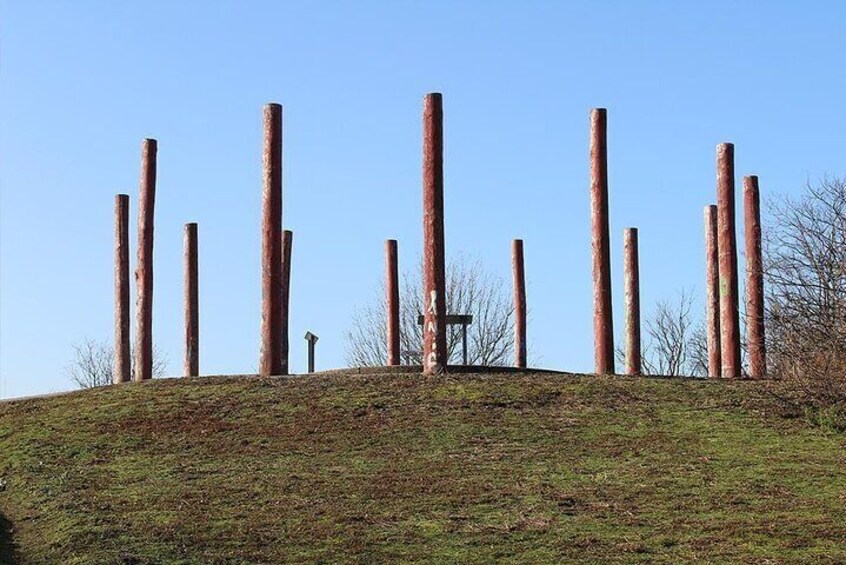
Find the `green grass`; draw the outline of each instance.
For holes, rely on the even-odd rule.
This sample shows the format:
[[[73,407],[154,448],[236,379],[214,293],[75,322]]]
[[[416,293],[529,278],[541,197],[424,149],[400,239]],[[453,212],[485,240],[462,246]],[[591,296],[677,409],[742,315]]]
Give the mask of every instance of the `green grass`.
[[[456,376],[426,379],[418,375],[323,375],[296,379],[220,378],[165,380],[103,388],[57,397],[0,404],[0,531],[0,558],[12,563],[197,563],[557,563],[580,560],[590,562],[846,562],[846,436],[780,416],[763,383],[584,377],[545,374]]]

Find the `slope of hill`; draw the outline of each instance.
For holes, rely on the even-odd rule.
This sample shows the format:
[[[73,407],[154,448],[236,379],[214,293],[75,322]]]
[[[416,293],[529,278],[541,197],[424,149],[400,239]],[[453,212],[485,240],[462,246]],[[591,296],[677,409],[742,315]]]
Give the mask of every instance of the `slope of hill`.
[[[829,434],[775,414],[775,402],[761,383],[592,377],[536,373],[451,376],[429,379],[409,374],[337,374],[300,378],[210,378],[165,380],[90,390],[62,396],[0,404],[0,557],[11,563],[316,563],[473,562],[556,563],[577,559],[633,562],[846,560],[846,435]]]

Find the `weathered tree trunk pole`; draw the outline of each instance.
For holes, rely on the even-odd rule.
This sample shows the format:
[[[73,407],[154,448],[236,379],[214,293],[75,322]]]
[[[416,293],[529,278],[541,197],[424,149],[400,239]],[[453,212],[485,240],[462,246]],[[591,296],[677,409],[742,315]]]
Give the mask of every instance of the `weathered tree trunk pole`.
[[[721,354],[722,369],[721,373],[723,378],[740,378],[742,370],[740,344],[737,257],[735,222],[734,146],[730,143],[722,143],[717,146],[717,171],[718,243],[719,265]]]
[[[386,327],[387,347],[387,362],[388,366],[400,365],[400,334],[399,293],[397,240],[390,239],[385,242],[386,270],[386,301],[387,323]]]
[[[626,372],[629,376],[642,374],[641,344],[639,271],[638,228],[625,228],[624,233],[624,243],[623,247],[624,259],[624,283],[626,340],[625,349]]]
[[[512,259],[514,306],[514,342],[515,364],[516,368],[527,368],[527,346],[526,337],[527,331],[525,278],[524,263],[523,240],[516,239],[512,241]]]
[[[184,359],[184,377],[199,376],[199,313],[198,290],[198,227],[196,223],[187,223],[184,227],[184,317],[185,342]]]
[[[424,246],[423,255],[424,309],[423,348],[423,374],[431,375],[443,373],[447,368],[446,325],[444,224],[443,173],[443,120],[442,97],[441,93],[429,93],[424,100],[423,125],[423,233]]]
[[[142,159],[139,206],[137,263],[135,277],[137,286],[136,309],[135,381],[152,379],[152,359],[153,349],[152,326],[153,286],[153,253],[154,217],[157,159],[157,141],[153,139],[145,139],[142,144]]]
[[[130,311],[129,249],[129,196],[125,194],[118,194],[115,198],[115,283],[115,320],[114,369],[113,382],[116,384],[131,381]]]
[[[262,210],[262,291],[261,340],[259,372],[261,376],[278,375],[283,373],[281,340],[282,334],[281,320],[282,312],[281,300],[282,295],[282,105],[270,103],[264,107],[263,125],[264,129]]]
[[[615,373],[610,262],[609,217],[607,167],[607,112],[603,107],[591,110],[590,121],[591,128],[590,135],[590,180],[593,290],[594,316],[595,370],[596,374],[611,374]]]
[[[282,251],[283,255],[282,280],[282,291],[281,304],[282,308],[281,319],[281,346],[282,367],[281,374],[286,375],[290,373],[289,364],[289,317],[292,250],[293,231],[288,230],[284,230],[282,236]]]
[[[719,256],[718,249],[718,214],[716,205],[709,205],[704,208],[706,263],[706,328],[708,359],[708,376],[712,378],[719,378],[721,374],[720,316]]]
[[[766,374],[766,360],[764,315],[763,260],[762,256],[759,188],[757,176],[746,176],[743,183],[744,203],[744,218],[746,261],[746,286],[747,344],[749,356],[749,377],[754,378],[763,378]]]

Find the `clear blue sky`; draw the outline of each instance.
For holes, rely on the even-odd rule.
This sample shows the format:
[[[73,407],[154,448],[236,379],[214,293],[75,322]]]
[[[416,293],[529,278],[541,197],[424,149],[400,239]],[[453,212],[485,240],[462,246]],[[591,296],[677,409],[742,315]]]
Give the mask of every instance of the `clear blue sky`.
[[[181,235],[184,222],[199,221],[201,276],[201,372],[239,373],[256,371],[259,345],[261,105],[273,100],[284,105],[284,224],[295,232],[291,324],[293,370],[305,369],[305,330],[319,334],[318,368],[343,365],[343,338],[355,306],[371,300],[383,273],[383,239],[399,239],[401,269],[415,263],[421,251],[421,112],[423,95],[432,90],[444,93],[446,237],[448,251],[475,254],[510,282],[510,239],[525,238],[531,346],[541,366],[586,371],[592,367],[588,176],[588,114],[591,107],[608,107],[611,217],[616,334],[621,335],[621,239],[624,226],[640,227],[643,309],[682,288],[703,289],[702,206],[714,201],[714,155],[717,142],[735,142],[737,176],[759,174],[763,195],[795,192],[809,179],[846,172],[846,5],[842,2],[213,2],[1,1],[0,17],[0,397],[72,389],[64,373],[75,340],[113,338],[113,194],[126,191],[131,197],[133,269],[141,139],[159,139],[159,175],[156,207],[154,336],[175,374],[181,370]]]

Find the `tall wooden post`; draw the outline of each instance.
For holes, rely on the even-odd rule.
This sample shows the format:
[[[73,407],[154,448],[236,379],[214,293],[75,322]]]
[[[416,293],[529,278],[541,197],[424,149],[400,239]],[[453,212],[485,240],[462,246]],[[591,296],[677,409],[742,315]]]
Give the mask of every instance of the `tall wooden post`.
[[[386,270],[386,301],[387,323],[386,327],[387,349],[387,362],[388,366],[400,365],[400,334],[399,293],[397,240],[390,239],[385,242]]]
[[[113,381],[115,384],[131,381],[130,311],[129,250],[129,196],[125,194],[118,194],[115,198],[115,267],[114,271],[115,307],[115,319],[114,370]]]
[[[743,184],[746,263],[746,316],[747,342],[749,357],[749,377],[754,378],[763,378],[766,374],[766,358],[764,316],[763,260],[762,255],[759,186],[757,176],[746,176]]]
[[[527,351],[526,332],[527,334],[525,277],[524,264],[523,239],[514,239],[512,243],[512,261],[514,304],[514,338],[515,368],[527,368]]]
[[[424,100],[423,125],[423,236],[424,243],[423,260],[424,303],[423,350],[423,372],[427,375],[441,374],[447,370],[445,276],[443,173],[443,120],[442,97],[440,93],[429,93]]]
[[[152,326],[153,288],[153,249],[155,196],[157,161],[157,141],[153,139],[145,139],[142,144],[142,159],[139,206],[137,263],[135,275],[137,287],[136,308],[135,381],[142,381],[152,378],[152,355],[153,349]]]
[[[626,342],[625,346],[626,374],[631,375],[638,375],[642,373],[641,347],[639,269],[638,230],[634,228],[625,228],[624,233],[624,243],[623,247],[624,259],[624,282]]]
[[[261,340],[259,371],[261,376],[278,375],[283,373],[281,340],[282,334],[281,322],[282,310],[281,301],[282,293],[282,105],[272,103],[265,106],[263,119],[264,131],[262,211],[262,291]]]
[[[198,290],[198,227],[196,223],[187,223],[184,227],[184,329],[185,333],[184,370],[184,376],[199,376],[199,313]]]
[[[608,185],[607,168],[607,114],[604,108],[592,109],[590,116],[590,188],[591,210],[593,292],[594,314],[595,370],[596,374],[611,374],[615,373],[610,262]]]
[[[718,214],[716,205],[709,205],[704,208],[705,239],[706,259],[706,328],[708,359],[708,376],[712,378],[719,378],[721,374],[720,316],[719,254],[718,249]]]
[[[740,378],[742,369],[741,362],[738,290],[737,256],[735,220],[734,146],[730,143],[722,143],[717,146],[717,175],[718,237],[720,304],[720,315],[722,378]]]
[[[281,319],[281,344],[282,369],[280,374],[285,375],[289,374],[290,370],[289,361],[289,322],[290,290],[292,259],[292,248],[293,232],[289,230],[284,230],[282,237],[283,268],[282,269],[282,291],[281,304],[282,308]]]

